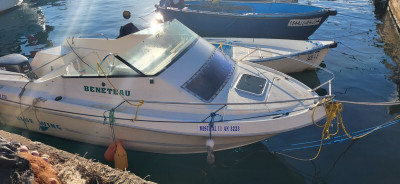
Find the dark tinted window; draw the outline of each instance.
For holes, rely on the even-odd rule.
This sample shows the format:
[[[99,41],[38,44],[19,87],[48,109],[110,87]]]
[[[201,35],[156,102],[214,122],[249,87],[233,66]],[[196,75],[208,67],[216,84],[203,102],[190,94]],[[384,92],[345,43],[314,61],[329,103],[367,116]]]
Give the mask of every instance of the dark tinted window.
[[[203,101],[208,102],[212,101],[215,97],[225,85],[227,81],[228,81],[234,70],[234,62],[229,58],[225,56],[218,50],[214,50],[213,54],[209,58],[206,62],[186,83],[182,85],[182,88],[186,90],[199,98]]]

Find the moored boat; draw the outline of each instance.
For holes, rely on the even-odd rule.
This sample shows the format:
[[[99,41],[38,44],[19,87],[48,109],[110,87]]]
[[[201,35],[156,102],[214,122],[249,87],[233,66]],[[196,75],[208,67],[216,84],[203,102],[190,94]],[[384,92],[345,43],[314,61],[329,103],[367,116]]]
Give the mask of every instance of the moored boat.
[[[174,1],[162,0],[156,7],[158,12],[162,14],[164,20],[169,21],[176,19],[180,21],[199,35],[205,37],[228,37],[251,38],[267,38],[290,39],[299,39],[304,40],[317,30],[320,25],[331,15],[336,15],[337,11],[332,9],[298,4],[280,3],[249,2],[235,1],[218,1],[216,4],[209,1],[180,1],[174,4]]]
[[[177,154],[206,152],[206,140],[214,140],[213,150],[222,150],[250,144],[280,133],[300,128],[312,124],[312,119],[319,120],[325,117],[324,106],[319,106],[321,97],[308,87],[290,76],[264,66],[248,62],[235,62],[212,45],[175,20],[116,39],[67,38],[61,46],[44,50],[37,53],[31,64],[32,71],[27,60],[20,56],[10,56],[0,60],[0,123],[63,138],[100,145],[108,145],[116,139],[121,140],[125,148],[140,151]]]
[[[305,41],[297,40],[273,39],[262,39],[240,38],[205,38],[211,43],[218,47],[220,47],[222,51],[236,61],[247,61],[263,65],[274,69],[284,73],[289,73],[300,72],[306,70],[316,69],[321,63],[330,49],[337,47],[337,43],[334,41],[329,41],[309,40]]]
[[[12,8],[21,4],[23,0],[0,0],[0,12],[2,12]]]

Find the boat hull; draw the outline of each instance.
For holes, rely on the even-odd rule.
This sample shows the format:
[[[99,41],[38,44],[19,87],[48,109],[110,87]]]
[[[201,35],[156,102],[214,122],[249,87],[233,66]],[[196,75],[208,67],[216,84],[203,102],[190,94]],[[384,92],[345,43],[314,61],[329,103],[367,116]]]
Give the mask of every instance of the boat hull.
[[[75,112],[66,113],[64,110],[46,110],[28,105],[20,105],[16,102],[0,100],[0,122],[7,125],[62,138],[82,142],[98,145],[107,146],[113,142],[110,123],[100,115],[97,117],[79,115],[80,112],[86,112],[90,111],[82,107]],[[132,121],[130,120],[116,120],[113,127],[116,140],[122,140],[123,146],[127,149],[148,152],[172,154],[176,154],[199,153],[206,152],[206,140],[210,138],[210,133],[208,130],[208,123],[184,123],[174,122],[168,123]],[[257,142],[268,138],[279,133],[307,126],[311,124],[311,110],[307,111],[283,118],[271,119],[275,122],[264,121],[232,122],[215,122],[215,128],[212,132],[212,138],[215,143],[214,151],[216,151],[239,147]],[[318,107],[316,113],[315,120],[319,120],[323,118],[325,114],[322,108]],[[260,133],[256,133],[261,129],[266,129]],[[265,123],[265,128],[259,125]],[[66,104],[60,106],[66,106]]]
[[[20,5],[22,2],[22,0],[0,0],[0,12],[2,12],[14,7]]]
[[[205,38],[215,46],[220,48],[223,52],[238,62],[242,61],[246,61],[266,66],[284,73],[290,73],[301,72],[305,70],[315,70],[320,65],[330,49],[337,47],[337,43],[333,41],[326,41],[310,40],[306,41],[296,40],[272,39],[262,39],[240,38]]]
[[[331,13],[329,10],[310,13],[306,13],[281,15],[262,14],[255,16],[251,15],[228,13],[211,12],[205,11],[188,10],[175,8],[162,7],[158,7],[157,11],[163,15],[164,21],[172,21],[173,19],[177,19],[202,37],[230,37],[253,38],[266,38],[289,39],[305,40],[316,31]]]
[[[315,50],[312,52],[307,52],[296,54],[296,55],[284,58],[272,60],[258,61],[253,62],[257,63],[274,69],[284,73],[290,73],[301,72],[305,70],[314,70],[317,68],[314,66],[318,66],[320,65],[327,54],[329,50],[329,48],[322,48],[324,49]],[[308,64],[301,61],[305,61],[311,64]],[[298,59],[300,60],[295,60]]]

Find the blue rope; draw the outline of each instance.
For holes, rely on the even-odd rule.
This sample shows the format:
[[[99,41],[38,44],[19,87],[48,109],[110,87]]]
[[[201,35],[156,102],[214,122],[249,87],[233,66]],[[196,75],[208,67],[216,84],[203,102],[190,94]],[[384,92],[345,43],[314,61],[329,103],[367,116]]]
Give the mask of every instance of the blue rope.
[[[114,128],[115,118],[114,114],[115,112],[115,108],[113,108],[109,110],[109,115],[108,117],[104,114],[108,111],[103,112],[103,116],[104,120],[103,123],[104,125],[107,124],[107,117],[109,120],[109,122],[111,130],[113,142],[115,142],[115,135]]]
[[[115,110],[116,109],[112,108],[109,113],[109,118],[110,126],[114,125],[115,119],[114,114]]]
[[[103,119],[104,117],[103,124],[107,124],[107,118],[109,119],[110,127],[113,123],[114,125],[115,120],[114,111],[115,113],[115,108],[112,108],[112,109],[104,111],[103,114]],[[105,115],[107,111],[109,111],[109,115],[108,117]]]
[[[315,141],[302,142],[298,143],[292,144],[287,148],[281,148],[273,152],[291,151],[296,150],[297,150],[319,147],[320,145],[321,140],[317,140]],[[351,136],[356,137],[364,134],[374,130],[375,131],[400,123],[400,119],[396,119],[396,120],[380,125],[362,130],[356,131],[352,133],[350,133]],[[342,135],[333,137],[332,137],[323,141],[325,142],[321,145],[328,145],[332,144],[341,143],[348,140],[352,140],[345,134]],[[303,145],[307,145],[308,144],[312,144],[314,145],[312,145],[296,147],[295,146]],[[318,143],[317,144],[313,144],[314,143]]]
[[[221,117],[220,118],[219,122],[222,122],[223,120],[223,116],[214,112],[213,112],[209,114],[211,115],[210,116],[211,120],[210,118],[209,129],[209,136],[211,140],[212,136],[212,130],[214,127],[215,117],[217,116]]]

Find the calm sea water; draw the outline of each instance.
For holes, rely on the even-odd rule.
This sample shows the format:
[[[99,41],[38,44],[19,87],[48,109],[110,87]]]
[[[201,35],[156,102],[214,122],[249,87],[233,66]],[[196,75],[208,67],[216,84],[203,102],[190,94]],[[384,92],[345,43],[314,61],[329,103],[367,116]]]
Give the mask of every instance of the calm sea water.
[[[128,151],[129,170],[134,173],[149,180],[161,183],[398,183],[400,179],[400,127],[396,124],[387,128],[382,129],[360,140],[343,142],[324,146],[319,158],[311,162],[299,161],[270,153],[291,147],[292,143],[320,140],[321,130],[313,126],[275,136],[267,141],[235,149],[217,152],[215,165],[210,166],[205,163],[206,154],[168,155]],[[398,60],[397,51],[399,47],[399,38],[391,24],[390,17],[375,9],[373,1],[359,0],[341,1],[319,1],[299,2],[338,9],[338,15],[330,18],[309,39],[332,40],[339,42],[338,48],[332,49],[326,57],[322,65],[333,72],[336,77],[333,83],[333,91],[337,99],[343,100],[376,102],[398,100],[398,86],[393,82],[399,76],[392,71],[400,71],[394,61]],[[65,37],[80,33],[98,34],[103,33],[112,39],[118,35],[120,26],[128,22],[122,18],[122,10],[129,10],[134,14],[130,20],[141,28],[148,27],[157,0],[138,1],[96,0],[26,0],[21,7],[0,15],[0,55],[12,53],[20,53],[30,58],[39,50],[61,44]],[[399,108],[351,105],[345,104],[342,115],[348,130],[352,132],[375,126],[391,119],[400,112]],[[113,165],[102,158],[106,148],[66,140],[30,132],[28,137],[73,153],[77,153],[104,163]],[[321,71],[292,74],[298,79],[311,86],[315,86],[331,78],[328,73]],[[317,152],[316,148],[283,152],[301,158],[312,158]],[[22,134],[23,130],[2,126],[2,129]],[[387,45],[381,40],[393,41]],[[386,36],[381,38],[378,32]]]

